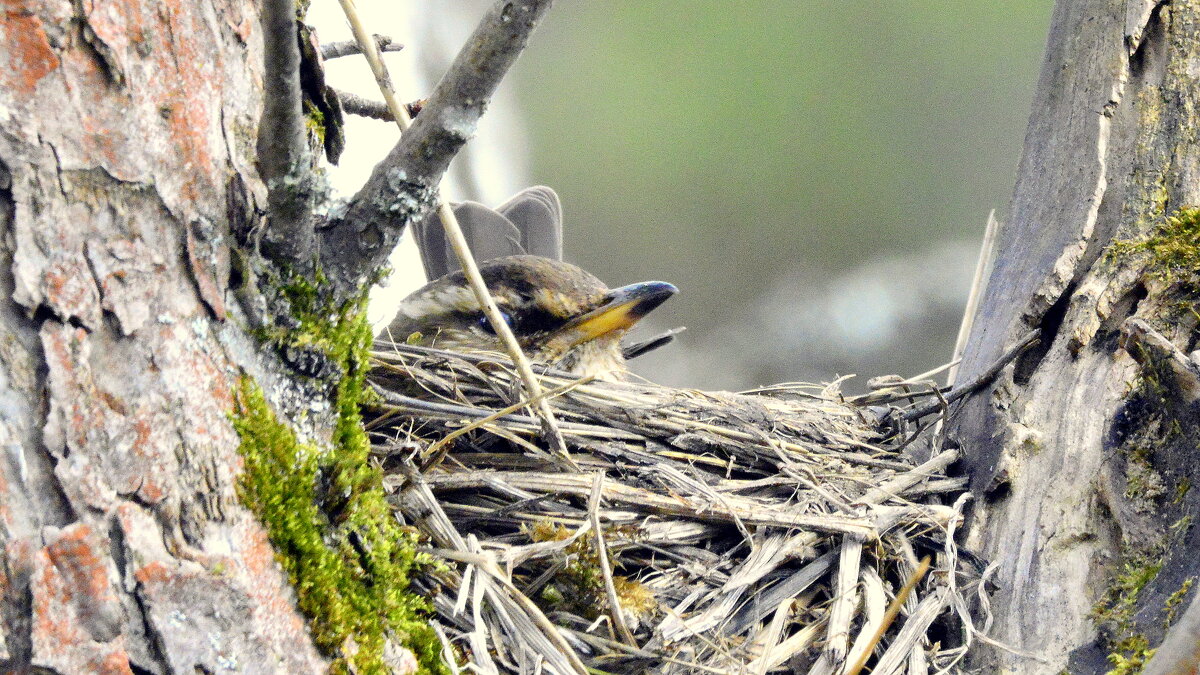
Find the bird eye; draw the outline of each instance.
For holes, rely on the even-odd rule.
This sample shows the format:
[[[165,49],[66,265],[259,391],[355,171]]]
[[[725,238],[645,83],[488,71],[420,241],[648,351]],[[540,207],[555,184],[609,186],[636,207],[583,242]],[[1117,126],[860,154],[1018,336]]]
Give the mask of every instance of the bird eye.
[[[494,335],[495,333],[493,326],[485,315],[481,315],[477,322],[481,330],[487,334]],[[507,324],[512,328],[514,324],[513,316],[506,312],[500,311],[501,315]]]

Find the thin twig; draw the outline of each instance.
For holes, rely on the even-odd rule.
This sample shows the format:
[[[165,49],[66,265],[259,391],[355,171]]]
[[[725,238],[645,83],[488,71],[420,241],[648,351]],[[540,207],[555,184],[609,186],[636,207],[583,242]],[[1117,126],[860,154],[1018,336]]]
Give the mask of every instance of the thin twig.
[[[437,621],[430,621],[430,625],[438,639],[441,646],[440,655],[443,661],[450,670],[452,675],[459,675],[460,669],[458,668],[456,656],[453,647],[441,626]]]
[[[373,36],[368,35],[353,0],[339,0],[341,6],[351,27],[357,45],[368,63],[386,104],[402,134],[411,126],[411,119],[396,98],[395,90],[380,54],[379,46]]]
[[[957,337],[952,359],[953,362],[961,362],[983,292],[993,264],[993,251],[999,226],[994,209],[988,215],[987,224],[970,290]],[[953,386],[960,366],[956,363],[947,373],[947,386]]]
[[[356,40],[330,42],[320,46],[322,59],[329,60],[363,53],[362,48]],[[389,36],[374,34],[372,38],[379,52],[397,52],[404,49],[404,45],[396,42]]]
[[[762,638],[762,648],[760,655],[756,661],[757,667],[753,669],[754,675],[766,675],[771,666],[769,657],[777,645],[790,609],[790,601],[779,604]]]
[[[599,471],[596,475],[589,501],[589,516],[595,540],[598,561],[603,576],[610,613],[613,623],[622,642],[636,648],[640,648],[638,644],[625,621],[618,596],[616,590],[599,515],[601,495],[604,481],[604,473]]]
[[[347,91],[334,89],[334,92],[341,104],[344,113],[389,122],[395,121],[393,116],[385,102],[372,100]],[[412,117],[416,116],[423,104],[422,100],[404,104],[405,111]]]
[[[459,260],[467,280],[496,334],[515,364],[529,398],[542,424],[544,435],[559,463],[569,470],[578,471],[579,467],[571,459],[564,439],[544,395],[540,384],[509,325],[488,290],[453,211],[446,201],[437,204],[437,212],[445,230],[446,236]],[[387,71],[374,42],[367,33],[352,0],[339,0],[388,107],[402,133],[402,144],[413,123],[408,113],[398,101]],[[529,32],[552,3],[529,0],[525,2],[503,2],[493,7],[492,13],[500,13],[495,19],[508,23],[513,20],[512,13],[527,13],[528,30],[523,37],[527,40]],[[484,28],[489,23],[487,18],[470,40],[489,38]],[[453,78],[464,57],[461,53],[445,79]],[[515,60],[517,53],[495,50],[496,55],[511,55],[511,60]],[[508,70],[505,66],[499,69],[501,75]],[[483,69],[479,64],[472,64],[475,69]],[[441,92],[445,78],[436,91]],[[464,53],[471,53],[470,43]],[[430,108],[436,108],[431,98]],[[435,109],[421,119],[426,119]],[[498,78],[491,88],[498,84]]]
[[[917,601],[915,594],[910,594],[908,604],[912,606],[903,625],[896,634],[891,643],[878,660],[873,669],[873,673],[880,675],[895,675],[904,667],[906,662],[911,666],[916,665],[925,657],[923,653],[914,657],[913,652],[924,652],[921,642],[928,642],[927,631],[937,617],[942,614],[948,604],[948,589],[944,586],[936,586],[924,597]],[[927,672],[926,668],[918,667],[917,672]]]
[[[444,557],[475,565],[500,585],[500,590],[489,587],[481,589],[493,603],[510,602],[520,606],[525,618],[534,624],[553,648],[558,652],[577,675],[587,675],[587,670],[558,630],[532,601],[515,587],[498,567],[493,556],[471,550],[467,540],[460,535],[440,504],[433,496],[422,478],[411,465],[402,465],[402,470],[409,476],[408,488],[400,495],[409,506],[426,515],[421,521],[426,531],[440,547],[447,549],[439,552]]]
[[[945,470],[949,466],[959,458],[959,452],[955,449],[943,451],[923,464],[893,478],[872,488],[862,495],[856,502],[862,504],[878,504],[898,495],[920,482],[934,476],[941,475]]]
[[[859,633],[848,653],[849,663],[857,663],[864,654],[870,654],[878,640],[876,632],[883,623],[886,611],[886,597],[881,577],[873,567],[863,567],[862,572],[861,585],[863,592],[863,606],[864,621]]]
[[[533,403],[533,401],[524,400],[504,408],[453,431],[429,447],[425,453],[428,457],[419,469],[423,473],[428,472],[440,462],[452,441],[463,435],[515,412]],[[594,380],[594,375],[565,384],[550,390],[543,391],[541,396],[548,399],[564,394],[581,385]]]
[[[842,538],[835,583],[835,595],[828,616],[828,628],[826,642],[822,657],[829,664],[839,664],[844,660],[849,644],[850,623],[855,617],[854,611],[858,605],[858,595],[857,591],[863,544],[863,538],[847,535]]]
[[[951,404],[989,384],[1009,363],[1037,342],[1041,334],[1041,329],[1035,329],[1024,336],[987,370],[968,384],[955,388],[943,401],[939,401],[906,411],[903,416],[904,421],[912,421],[933,413],[943,410]]]
[[[395,119],[388,107],[387,103],[372,100],[347,91],[336,90],[336,94],[346,114],[354,115],[378,120],[391,122]]]
[[[406,226],[429,215],[436,203],[438,185],[453,158],[472,135],[498,86],[527,43],[533,31],[551,5],[551,0],[509,0],[492,5],[429,97],[426,107],[384,160],[374,167],[371,175],[360,191],[321,228],[320,248],[322,269],[336,288],[357,288],[388,259]],[[352,19],[350,24],[379,84],[385,101],[399,125],[406,115],[398,101],[374,44],[360,22]],[[343,7],[353,8],[353,0],[341,0]]]
[[[449,205],[444,202],[438,206],[438,214],[443,224],[447,238],[459,259],[466,277],[493,329],[512,358],[529,397],[534,403],[534,409],[541,421],[544,434],[558,460],[568,470],[579,471],[578,465],[571,459],[564,439],[558,427],[551,409],[543,394],[540,383],[514,334],[491,295],[470,251],[469,246]]]
[[[380,406],[381,410],[401,412],[412,414],[419,413],[432,417],[451,418],[482,418],[491,417],[492,410],[423,400],[405,396],[391,392],[382,392],[388,405]],[[633,434],[623,434],[619,431],[599,426],[579,423],[563,423],[562,427],[578,436],[602,436],[608,438],[638,439],[642,437]],[[536,427],[538,421],[530,416],[510,414],[499,417],[500,420]]]

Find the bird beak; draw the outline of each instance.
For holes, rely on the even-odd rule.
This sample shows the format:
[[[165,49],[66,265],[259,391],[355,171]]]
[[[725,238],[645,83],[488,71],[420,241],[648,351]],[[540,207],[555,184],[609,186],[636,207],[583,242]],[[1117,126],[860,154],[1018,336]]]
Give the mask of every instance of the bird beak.
[[[628,329],[669,298],[679,291],[675,286],[667,282],[652,281],[634,284],[611,290],[605,303],[599,307],[568,322],[555,334],[554,339],[564,350],[611,333]]]

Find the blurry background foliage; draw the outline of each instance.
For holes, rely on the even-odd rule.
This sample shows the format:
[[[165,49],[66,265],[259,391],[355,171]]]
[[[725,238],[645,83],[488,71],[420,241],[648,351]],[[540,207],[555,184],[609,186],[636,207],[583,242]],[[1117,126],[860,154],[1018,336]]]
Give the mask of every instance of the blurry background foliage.
[[[738,2],[559,0],[513,73],[508,92],[517,103],[496,102],[494,114],[516,114],[525,135],[528,175],[515,183],[545,183],[559,191],[567,218],[566,256],[614,285],[655,278],[675,283],[683,292],[651,316],[654,327],[689,326],[679,343],[639,360],[636,371],[661,383],[730,390],[788,380],[824,381],[846,373],[914,375],[949,359],[988,210],[1004,208],[1011,190],[1052,6],[1051,0],[991,2],[904,0],[848,3],[829,0],[742,0]]]

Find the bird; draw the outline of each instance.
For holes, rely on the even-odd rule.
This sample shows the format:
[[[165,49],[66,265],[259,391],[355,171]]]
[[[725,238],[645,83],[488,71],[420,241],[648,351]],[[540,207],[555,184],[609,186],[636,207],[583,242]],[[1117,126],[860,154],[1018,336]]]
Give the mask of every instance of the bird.
[[[679,291],[672,283],[651,281],[610,289],[600,279],[571,263],[535,255],[513,255],[488,260],[480,265],[480,272],[503,317],[531,361],[553,367],[581,377],[617,381],[627,378],[627,349],[620,340],[633,325]],[[455,351],[480,352],[504,352],[502,344],[462,272],[457,270],[430,282],[400,302],[394,319],[383,333],[391,340]]]

